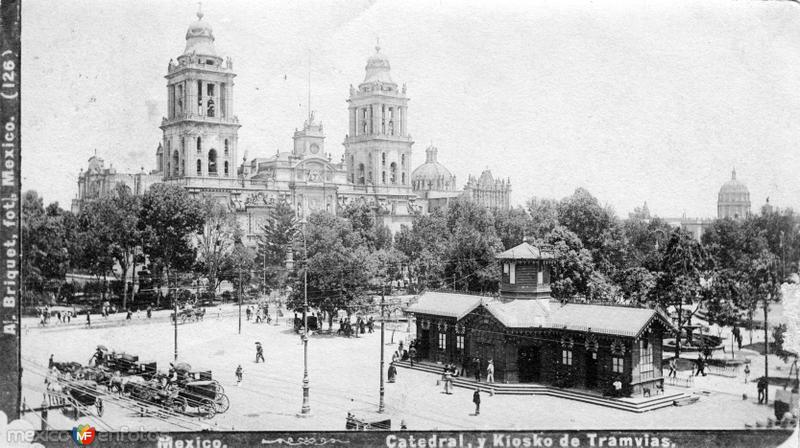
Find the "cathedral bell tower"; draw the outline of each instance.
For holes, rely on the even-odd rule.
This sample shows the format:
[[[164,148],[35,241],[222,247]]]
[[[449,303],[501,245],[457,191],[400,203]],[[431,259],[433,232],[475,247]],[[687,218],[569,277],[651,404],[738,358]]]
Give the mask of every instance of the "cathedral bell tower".
[[[373,186],[377,192],[396,193],[410,192],[411,186],[410,176],[412,141],[407,129],[407,99],[405,84],[401,90],[391,78],[389,61],[380,51],[380,46],[375,46],[376,53],[367,60],[365,80],[356,89],[351,84],[348,110],[349,114],[349,131],[344,142],[348,181],[358,186]]]
[[[168,112],[161,125],[163,137],[160,165],[164,180],[190,178],[220,178],[235,179],[236,175],[238,132],[239,124],[233,110],[233,80],[236,75],[232,72],[232,61],[229,57],[224,61],[216,52],[212,27],[203,18],[203,13],[198,11],[197,20],[189,26],[186,35],[186,46],[184,52],[177,58],[177,62],[170,60],[166,77]]]

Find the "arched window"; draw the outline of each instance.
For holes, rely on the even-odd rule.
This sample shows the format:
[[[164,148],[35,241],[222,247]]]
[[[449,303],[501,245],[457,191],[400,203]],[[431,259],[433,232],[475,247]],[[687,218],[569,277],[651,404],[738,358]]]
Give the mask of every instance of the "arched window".
[[[386,164],[386,153],[384,153],[386,152],[382,153],[382,165],[385,166]]]
[[[224,155],[227,156],[229,155],[229,141],[230,140],[226,139],[224,141]]]
[[[386,107],[382,105],[381,112],[381,132],[382,134],[386,134]]]
[[[401,174],[402,184],[405,185],[406,183],[406,174],[404,172]]]
[[[367,180],[369,184],[372,184],[373,182],[373,175],[372,171],[369,171],[367,175]]]
[[[180,84],[176,87],[178,87],[177,92],[177,114],[179,115],[183,115],[183,105],[184,89],[182,84]]]
[[[166,169],[165,174],[166,172],[166,177],[169,177],[170,173],[171,173],[170,168],[171,170],[171,165],[169,161],[167,161]]]
[[[196,151],[199,153],[201,153],[202,149],[202,144],[201,137],[198,136],[196,140]]]
[[[382,174],[382,183],[385,184],[386,184],[386,171],[383,171]]]
[[[358,179],[359,179],[358,183],[363,185],[365,182],[365,176],[364,178],[365,172],[365,168],[363,163],[358,165]]]
[[[390,181],[392,184],[396,184],[397,178],[396,173],[397,175],[397,167],[396,163],[393,162],[390,166]]]
[[[196,164],[196,173],[198,176],[202,175],[202,161],[199,159],[197,159]]]
[[[185,156],[185,151],[186,147],[185,143],[185,139],[183,136],[181,139],[181,155],[184,156]]]
[[[178,151],[176,149],[173,154],[173,158],[172,163],[174,171],[174,175],[177,176],[179,175],[179,168],[180,160]]]
[[[217,155],[216,150],[212,148],[208,153],[208,174],[213,176],[217,175]]]
[[[406,158],[405,154],[402,154],[401,157],[401,165],[404,169],[406,166]]]
[[[215,115],[215,109],[214,100],[211,98],[209,98],[207,104],[207,116],[210,117],[214,117]]]
[[[229,175],[229,165],[228,161],[225,161],[224,164],[224,175],[227,176]]]

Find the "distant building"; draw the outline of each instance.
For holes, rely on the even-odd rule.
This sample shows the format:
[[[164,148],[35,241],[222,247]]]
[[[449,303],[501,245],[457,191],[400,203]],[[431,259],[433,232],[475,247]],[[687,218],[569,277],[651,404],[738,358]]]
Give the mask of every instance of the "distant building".
[[[720,189],[718,196],[717,213],[717,218],[722,218],[743,219],[751,214],[751,209],[750,194],[748,189],[745,184],[737,179],[735,169],[732,169],[731,180],[727,181]]]
[[[272,157],[239,158],[239,120],[235,113],[233,60],[217,54],[212,27],[198,11],[197,18],[188,28],[183,52],[168,63],[166,76],[167,110],[160,127],[164,136],[156,151],[155,171],[127,174],[103,167],[102,159],[91,157],[87,171],[78,177],[79,192],[71,207],[78,213],[85,201],[100,197],[119,183],[129,185],[135,194],[142,194],[155,182],[179,185],[193,195],[210,197],[234,210],[251,244],[274,207],[279,202],[289,204],[300,217],[319,210],[336,214],[350,202],[364,203],[374,210],[380,221],[394,232],[403,224],[410,225],[415,215],[446,206],[450,199],[463,195],[491,207],[508,207],[509,184],[505,181],[495,182],[488,171],[468,183],[463,192],[456,190],[456,179],[437,159],[437,149],[431,146],[426,152],[426,162],[412,172],[412,138],[408,128],[408,98],[405,84],[399,85],[391,78],[389,61],[378,46],[367,60],[364,80],[356,87],[350,86],[347,102],[348,131],[344,139],[344,156],[335,162],[326,150],[323,125],[310,110],[302,128],[294,131],[292,151],[277,151]]]
[[[489,169],[483,171],[479,177],[470,176],[464,189],[465,196],[471,200],[477,203],[492,209],[507,209],[511,206],[509,202],[510,198],[511,185],[510,180],[495,179],[492,175]]]
[[[105,167],[104,160],[96,156],[89,157],[87,171],[81,170],[78,176],[78,198],[72,200],[71,211],[75,214],[79,213],[85,201],[96,199],[112,193],[118,184],[126,185],[134,195],[139,195],[146,191],[152,184],[160,182],[160,174],[146,173],[143,168],[139,173],[119,173],[112,167]]]
[[[442,209],[446,208],[450,201],[460,196],[462,192],[456,190],[456,178],[445,166],[438,162],[438,149],[432,145],[426,149],[426,159],[425,163],[416,168],[411,175],[411,180],[413,191],[417,195],[419,204],[424,212],[431,212],[435,209]]]
[[[722,219],[726,218],[735,219],[742,219],[751,215],[751,209],[750,194],[748,189],[745,184],[736,178],[736,171],[732,169],[731,179],[723,184],[718,193],[717,212],[717,219]],[[685,214],[678,218],[662,218],[669,224],[682,229],[692,234],[695,239],[700,240],[704,232],[712,225],[715,220],[714,218],[697,218],[687,217]],[[768,198],[767,200],[767,209],[771,210]]]
[[[498,267],[502,266],[499,298],[427,291],[408,310],[416,316],[417,358],[427,362],[466,364],[471,370],[477,360],[483,380],[489,360],[493,362],[496,382],[521,383],[540,383],[606,392],[612,389],[613,382],[620,380],[623,390],[633,395],[641,395],[663,383],[662,369],[662,340],[674,328],[668,317],[659,310],[618,306],[557,302],[550,297],[550,270],[555,261],[553,254],[525,242],[496,256]],[[472,369],[467,377],[475,377]]]

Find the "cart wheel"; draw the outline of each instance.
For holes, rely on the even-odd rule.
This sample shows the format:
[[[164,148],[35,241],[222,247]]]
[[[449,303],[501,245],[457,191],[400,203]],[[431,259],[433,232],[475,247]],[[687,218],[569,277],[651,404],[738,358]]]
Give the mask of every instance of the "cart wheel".
[[[228,398],[225,394],[221,394],[217,396],[215,403],[216,407],[216,413],[223,413],[228,410],[230,406],[230,402]]]
[[[95,405],[98,417],[102,417],[104,412],[104,410],[103,401],[98,397],[95,402]]]
[[[225,392],[224,388],[217,380],[213,380],[213,383],[215,387],[215,392],[217,395],[224,394]]]
[[[183,397],[178,397],[173,400],[172,407],[173,411],[180,413],[185,413],[187,405],[187,400]]]
[[[205,399],[199,406],[199,412],[201,413],[201,417],[208,419],[213,418],[216,414],[215,403],[209,399]]]

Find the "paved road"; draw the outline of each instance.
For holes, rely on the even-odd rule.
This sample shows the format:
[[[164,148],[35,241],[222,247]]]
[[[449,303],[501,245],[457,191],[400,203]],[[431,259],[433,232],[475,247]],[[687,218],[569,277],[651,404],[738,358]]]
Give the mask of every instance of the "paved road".
[[[378,403],[380,336],[378,332],[357,338],[315,335],[309,341],[309,368],[312,417],[303,420],[295,417],[301,406],[303,352],[300,337],[287,327],[244,322],[242,335],[237,334],[237,317],[234,307],[228,307],[219,318],[213,313],[207,314],[205,321],[179,325],[179,360],[190,362],[197,369],[210,370],[224,386],[231,402],[231,410],[208,421],[190,418],[198,428],[205,424],[214,429],[258,430],[273,429],[343,429],[347,409],[376,408]],[[699,378],[696,388],[710,390],[711,394],[692,406],[668,408],[642,414],[635,414],[552,397],[484,396],[480,417],[473,416],[472,391],[456,388],[453,395],[443,395],[434,375],[400,368],[397,384],[386,384],[387,415],[393,417],[393,427],[398,429],[401,418],[412,429],[534,429],[545,428],[582,429],[619,428],[642,429],[675,428],[740,428],[771,415],[771,409],[755,404],[754,395],[744,401],[737,389],[746,387],[739,379]],[[141,320],[91,329],[75,326],[55,330],[31,328],[23,338],[24,394],[28,403],[41,403],[42,377],[37,376],[35,365],[45,365],[50,354],[56,352],[56,360],[86,362],[98,343],[115,350],[138,354],[141,360],[155,360],[164,368],[173,360],[173,326],[165,319]],[[139,417],[131,410],[109,401],[101,423],[118,429],[185,430],[174,421]],[[61,415],[51,415],[51,424],[61,428],[71,428],[76,423]],[[264,343],[266,363],[255,364],[255,341]],[[244,382],[236,386],[234,372],[239,363],[244,369]],[[386,367],[396,345],[385,345]],[[400,331],[394,339],[407,336]],[[29,420],[39,423],[34,415]],[[90,416],[81,421],[93,421]]]

